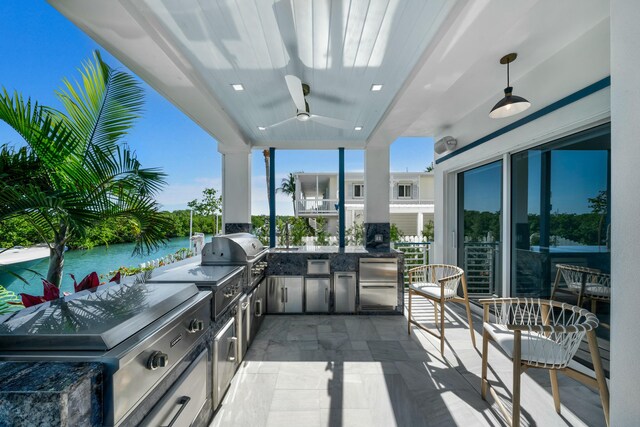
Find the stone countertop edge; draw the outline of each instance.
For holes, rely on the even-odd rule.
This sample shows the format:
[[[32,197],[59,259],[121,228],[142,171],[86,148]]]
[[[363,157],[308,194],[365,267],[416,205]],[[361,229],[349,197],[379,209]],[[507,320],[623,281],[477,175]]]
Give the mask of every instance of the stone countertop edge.
[[[0,425],[25,426],[39,425],[68,427],[75,426],[102,426],[102,397],[103,367],[101,363],[93,362],[60,362],[44,361],[36,362],[14,361],[1,361],[0,366]]]

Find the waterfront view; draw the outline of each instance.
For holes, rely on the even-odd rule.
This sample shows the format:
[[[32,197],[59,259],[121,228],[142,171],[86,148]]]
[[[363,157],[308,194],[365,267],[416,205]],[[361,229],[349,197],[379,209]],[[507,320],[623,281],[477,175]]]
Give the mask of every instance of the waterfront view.
[[[166,245],[161,247],[155,252],[145,255],[134,256],[132,253],[135,243],[114,244],[107,246],[99,246],[85,250],[70,250],[66,251],[64,273],[60,288],[62,292],[73,292],[73,281],[69,275],[73,273],[78,281],[93,271],[104,276],[101,281],[109,280],[108,273],[120,267],[126,267],[137,266],[142,263],[154,260],[176,252],[183,248],[189,248],[189,237],[176,237],[168,240]],[[40,277],[46,277],[49,259],[45,258],[30,268],[31,271],[14,271],[28,281],[28,285],[16,278],[11,283],[0,283],[4,287],[16,293],[23,293],[37,294],[41,292],[42,288]],[[210,240],[211,235],[206,238]]]

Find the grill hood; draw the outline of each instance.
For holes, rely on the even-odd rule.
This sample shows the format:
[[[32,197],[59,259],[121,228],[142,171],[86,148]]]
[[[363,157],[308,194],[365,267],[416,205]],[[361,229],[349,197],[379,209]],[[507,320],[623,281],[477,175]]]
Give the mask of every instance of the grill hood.
[[[235,233],[223,235],[213,237],[212,241],[208,243],[203,247],[202,254],[202,265],[212,265],[226,263],[244,263],[252,261],[261,255],[267,250],[257,237],[249,233]]]

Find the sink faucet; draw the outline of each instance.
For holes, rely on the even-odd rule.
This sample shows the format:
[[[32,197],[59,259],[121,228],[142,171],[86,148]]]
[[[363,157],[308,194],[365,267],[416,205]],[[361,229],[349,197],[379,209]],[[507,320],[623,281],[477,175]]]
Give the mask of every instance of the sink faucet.
[[[289,249],[290,245],[290,226],[291,226],[288,221],[287,223],[286,221],[284,229],[285,235],[285,240],[286,248]]]

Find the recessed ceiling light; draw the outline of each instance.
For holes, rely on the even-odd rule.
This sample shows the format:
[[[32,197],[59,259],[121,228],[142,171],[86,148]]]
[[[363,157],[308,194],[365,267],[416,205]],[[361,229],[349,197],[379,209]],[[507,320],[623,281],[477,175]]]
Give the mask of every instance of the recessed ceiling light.
[[[354,129],[354,130],[359,131],[360,131],[364,128],[361,126],[356,126]]]
[[[232,88],[236,91],[243,91],[244,89],[243,85],[241,84],[231,84]]]
[[[266,130],[266,127],[260,126],[258,126],[258,129],[262,131]]]
[[[383,85],[381,84],[372,84],[371,89],[369,90],[374,91],[381,91],[383,87]]]

